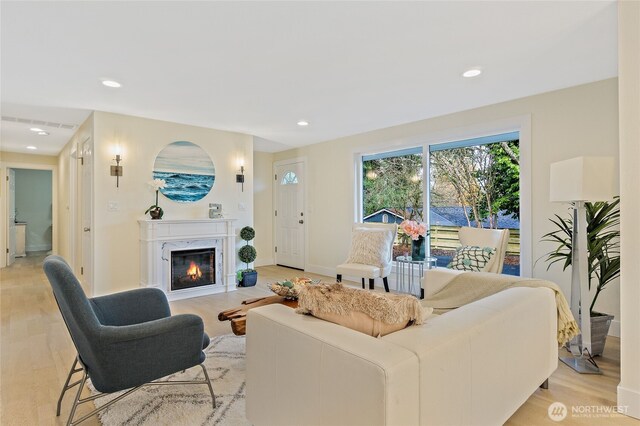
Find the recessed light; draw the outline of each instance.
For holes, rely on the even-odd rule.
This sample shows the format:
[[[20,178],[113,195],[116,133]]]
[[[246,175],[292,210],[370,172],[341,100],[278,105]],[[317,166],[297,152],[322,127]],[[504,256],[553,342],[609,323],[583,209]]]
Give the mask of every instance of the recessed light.
[[[34,146],[26,146],[26,149],[32,150],[36,150],[38,148]]]
[[[36,133],[41,136],[45,136],[49,135],[49,133],[45,131],[40,131]]]
[[[108,87],[115,88],[120,88],[121,86],[122,85],[118,82],[113,80],[102,80],[102,84]]]
[[[461,75],[466,78],[470,78],[478,76],[482,73],[482,70],[481,70],[477,68],[473,68],[466,71]]]
[[[33,127],[29,129],[32,131],[35,132],[42,132],[43,130],[39,128]]]
[[[302,121],[298,121],[297,124],[299,126],[308,126],[309,124],[309,122],[308,121],[300,120]]]

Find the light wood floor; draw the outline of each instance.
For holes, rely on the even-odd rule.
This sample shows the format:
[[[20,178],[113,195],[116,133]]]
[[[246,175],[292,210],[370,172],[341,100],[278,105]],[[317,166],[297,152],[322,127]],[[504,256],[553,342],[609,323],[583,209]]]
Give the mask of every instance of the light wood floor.
[[[75,351],[51,293],[50,287],[41,269],[43,254],[20,259],[10,267],[0,270],[0,355],[1,359],[0,392],[0,425],[35,425],[64,424],[69,411],[72,395],[67,393],[60,418],[55,417],[55,407],[60,390],[75,355]],[[569,406],[611,406],[616,404],[616,387],[619,381],[619,338],[608,338],[605,356],[598,361],[604,372],[604,376],[588,376],[576,374],[561,363],[551,379],[549,390],[537,390],[506,424],[512,425],[535,425],[556,424],[547,417],[547,409],[552,402],[559,401]],[[242,300],[269,294],[266,284],[275,280],[303,274],[299,271],[273,266],[259,268],[259,281],[258,286],[224,294],[184,300],[171,303],[173,313],[194,313],[203,317],[206,332],[212,336],[230,333],[229,323],[216,320],[219,311],[238,305]],[[561,424],[616,425],[639,425],[639,421],[622,416],[598,418],[578,418],[569,416]],[[91,425],[99,424],[95,417],[82,424]],[[306,277],[327,278],[305,272]],[[80,410],[87,413],[92,406]]]

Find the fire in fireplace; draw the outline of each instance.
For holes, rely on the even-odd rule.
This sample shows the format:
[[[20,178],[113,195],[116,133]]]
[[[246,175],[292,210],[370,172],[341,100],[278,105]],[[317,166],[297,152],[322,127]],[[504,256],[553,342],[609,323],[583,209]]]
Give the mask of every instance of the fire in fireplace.
[[[173,251],[171,253],[171,289],[172,291],[208,285],[212,285],[216,283],[215,262],[215,248],[200,249]]]

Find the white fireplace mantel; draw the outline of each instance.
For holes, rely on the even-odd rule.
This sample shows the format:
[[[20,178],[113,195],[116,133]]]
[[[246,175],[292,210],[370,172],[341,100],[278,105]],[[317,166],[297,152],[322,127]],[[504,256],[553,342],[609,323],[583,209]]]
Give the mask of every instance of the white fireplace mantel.
[[[162,289],[170,300],[175,300],[236,290],[235,279],[236,272],[235,237],[234,219],[200,219],[178,220],[138,220],[140,232],[140,287],[154,287]],[[221,282],[212,285],[172,291],[170,283],[171,277],[171,251],[192,248],[207,248],[216,246],[216,265],[221,260],[222,267]]]

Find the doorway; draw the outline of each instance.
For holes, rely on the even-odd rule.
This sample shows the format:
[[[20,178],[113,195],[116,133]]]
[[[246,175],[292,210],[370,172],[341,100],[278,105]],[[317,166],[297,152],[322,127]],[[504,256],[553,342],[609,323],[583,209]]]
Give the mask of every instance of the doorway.
[[[6,262],[7,266],[12,264],[16,257],[24,257],[30,252],[50,252],[54,245],[53,174],[52,170],[35,169],[18,167],[7,167],[7,218],[6,231],[7,257]]]
[[[305,188],[305,164],[303,160],[275,164],[275,199],[275,262],[279,265],[304,270],[305,264],[306,215],[304,206]]]
[[[78,181],[78,196],[76,209],[79,213],[78,222],[79,228],[79,247],[80,281],[86,294],[93,295],[93,233],[92,229],[93,223],[93,142],[91,138],[87,138],[86,140],[79,144],[78,149],[80,152],[80,170],[77,174]]]

